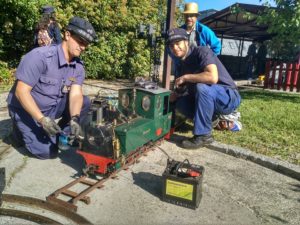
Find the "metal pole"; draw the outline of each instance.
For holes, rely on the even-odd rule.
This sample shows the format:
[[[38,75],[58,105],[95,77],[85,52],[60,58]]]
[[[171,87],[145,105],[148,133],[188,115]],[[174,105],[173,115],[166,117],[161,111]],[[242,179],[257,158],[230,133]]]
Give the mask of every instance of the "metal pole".
[[[163,71],[163,87],[167,89],[170,89],[170,84],[171,66],[171,59],[168,55],[167,50],[167,46],[165,46],[164,54]],[[175,11],[176,0],[168,0],[167,7],[167,13],[166,26],[166,30],[168,30],[173,27],[173,23],[174,19]]]
[[[243,73],[241,73],[241,64],[242,60],[243,50],[244,45],[245,37],[242,37],[242,40],[240,40],[239,50],[238,57],[239,57],[238,76],[241,80]]]
[[[221,48],[220,55],[222,55],[223,44],[224,34],[222,32],[221,39]]]

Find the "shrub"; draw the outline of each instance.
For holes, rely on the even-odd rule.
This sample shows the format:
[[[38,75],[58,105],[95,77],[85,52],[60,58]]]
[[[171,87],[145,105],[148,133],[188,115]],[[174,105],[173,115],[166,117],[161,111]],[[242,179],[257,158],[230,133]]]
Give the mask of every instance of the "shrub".
[[[0,61],[0,84],[5,84],[3,85],[12,84],[14,80],[13,71],[8,68],[7,63]]]
[[[104,79],[125,78],[132,78],[139,75],[144,75],[148,73],[150,68],[149,49],[145,40],[138,40],[136,37],[136,29],[140,23],[147,24],[160,24],[160,20],[164,20],[166,11],[166,1],[162,0],[79,0],[52,0],[48,1],[44,0],[0,0],[0,25],[1,29],[0,34],[0,60],[12,62],[18,62],[23,54],[32,48],[33,38],[34,26],[40,16],[39,10],[41,6],[46,4],[55,6],[57,20],[63,28],[72,16],[79,16],[89,20],[93,25],[99,37],[99,42],[91,46],[82,57],[85,62],[86,67],[87,77],[92,78]]]

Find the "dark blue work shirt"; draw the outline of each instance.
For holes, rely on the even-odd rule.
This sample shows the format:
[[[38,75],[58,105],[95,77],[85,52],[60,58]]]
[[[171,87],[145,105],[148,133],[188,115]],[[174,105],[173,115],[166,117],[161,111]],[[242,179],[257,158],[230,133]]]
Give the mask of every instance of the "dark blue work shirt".
[[[20,108],[22,107],[15,95],[16,84],[18,80],[22,81],[32,87],[31,94],[36,103],[41,111],[44,112],[51,109],[54,105],[58,104],[61,99],[69,91],[72,84],[82,85],[85,76],[85,72],[83,64],[79,58],[75,58],[69,63],[66,61],[61,44],[60,45],[46,46],[33,49],[23,57],[17,69],[16,74],[17,79],[8,96],[7,101],[8,105]]]
[[[218,80],[217,84],[230,87],[230,88],[237,89],[236,85],[230,75],[226,69],[215,54],[213,53],[211,49],[205,46],[201,46],[195,47],[191,46],[188,53],[187,57],[183,60],[180,60],[180,62],[177,66],[176,69],[178,73],[178,77],[179,77],[186,74],[195,74],[203,72],[205,67],[211,64],[215,64],[217,66],[218,74]]]

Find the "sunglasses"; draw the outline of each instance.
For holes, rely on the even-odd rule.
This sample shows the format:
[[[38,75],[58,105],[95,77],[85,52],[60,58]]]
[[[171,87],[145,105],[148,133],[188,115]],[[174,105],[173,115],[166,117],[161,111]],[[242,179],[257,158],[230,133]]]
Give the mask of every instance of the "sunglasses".
[[[184,15],[186,18],[191,17],[198,17],[198,14],[186,14]]]

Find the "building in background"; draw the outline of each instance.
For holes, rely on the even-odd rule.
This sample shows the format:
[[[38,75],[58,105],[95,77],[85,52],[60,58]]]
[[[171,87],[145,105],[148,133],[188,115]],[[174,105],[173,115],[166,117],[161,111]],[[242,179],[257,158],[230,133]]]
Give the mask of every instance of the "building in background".
[[[267,33],[268,25],[257,25],[255,17],[266,8],[264,7],[266,6],[236,3],[222,10],[218,11],[212,9],[210,10],[200,11],[200,22],[209,27],[214,31],[217,36],[221,40],[222,46],[221,54],[218,56],[234,79],[246,79],[246,57],[248,49],[253,40],[260,41],[270,40],[273,36]],[[235,13],[231,10],[238,7],[242,9],[237,13]],[[254,17],[250,19],[250,18],[244,15],[247,13],[251,13]]]

